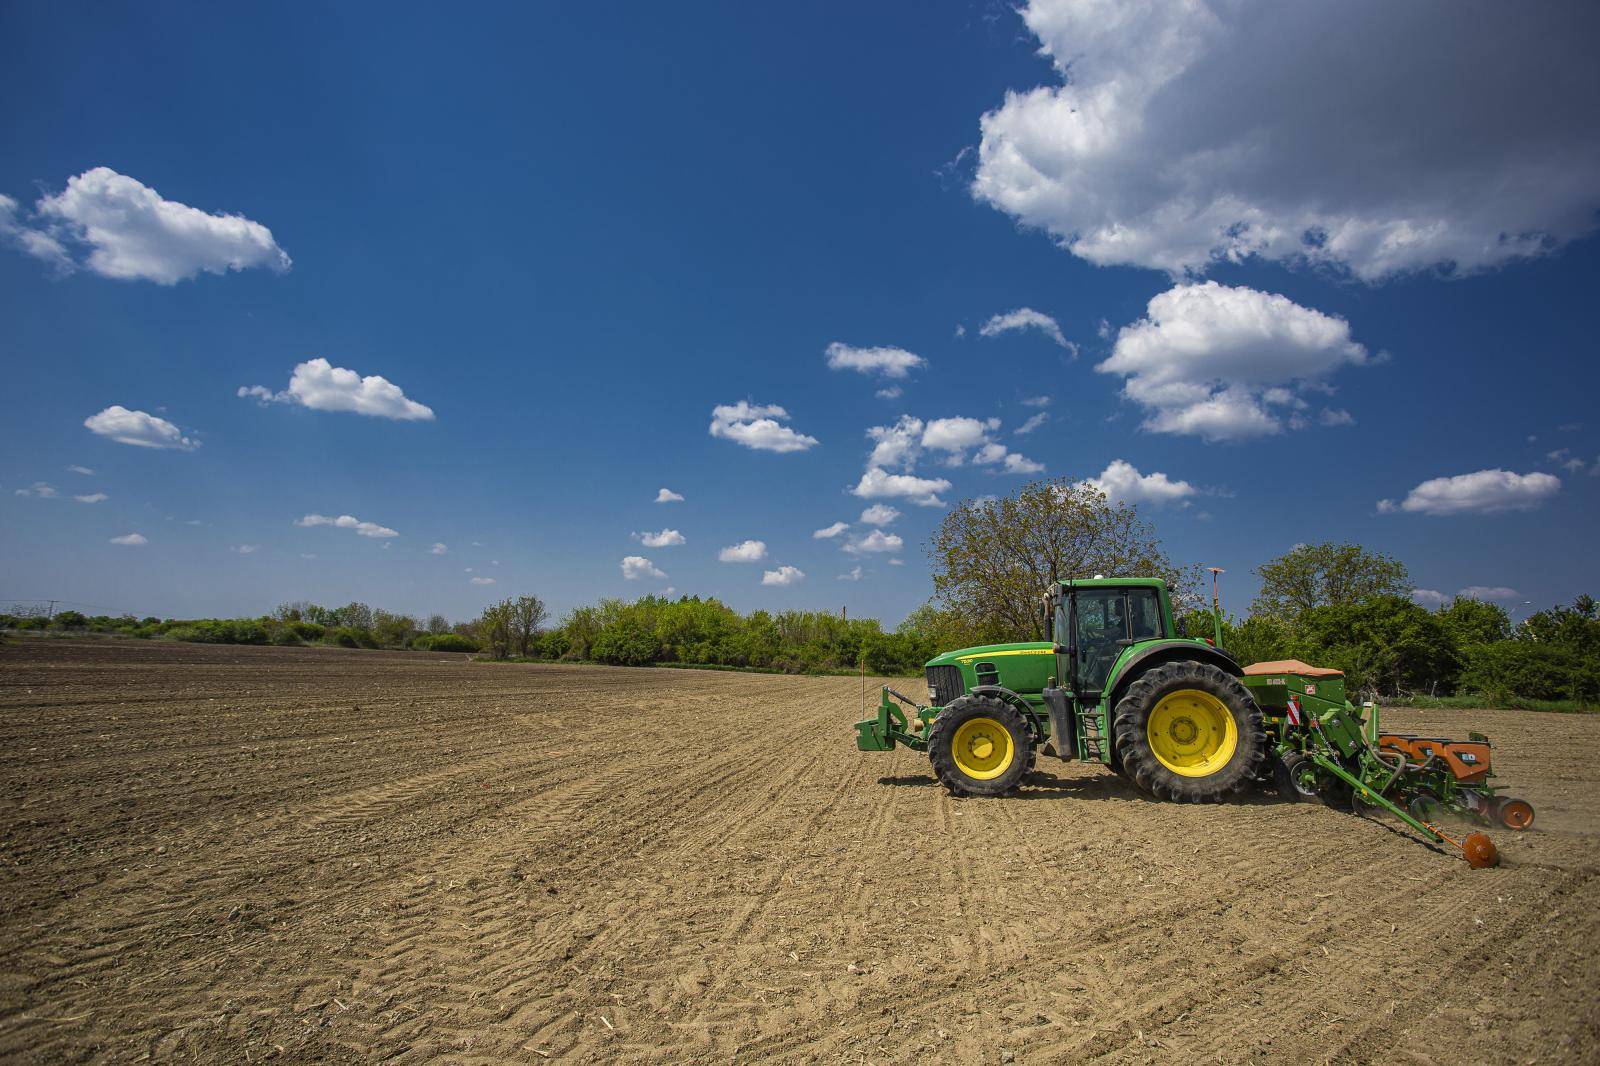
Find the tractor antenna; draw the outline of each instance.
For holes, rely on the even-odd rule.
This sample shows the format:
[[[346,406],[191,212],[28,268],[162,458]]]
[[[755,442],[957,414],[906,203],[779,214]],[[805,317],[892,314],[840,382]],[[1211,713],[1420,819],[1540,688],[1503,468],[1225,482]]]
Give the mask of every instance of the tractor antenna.
[[[1222,643],[1222,620],[1219,585],[1218,581],[1219,575],[1227,571],[1221,568],[1211,567],[1209,569],[1213,577],[1213,613],[1215,645],[1220,647]]]

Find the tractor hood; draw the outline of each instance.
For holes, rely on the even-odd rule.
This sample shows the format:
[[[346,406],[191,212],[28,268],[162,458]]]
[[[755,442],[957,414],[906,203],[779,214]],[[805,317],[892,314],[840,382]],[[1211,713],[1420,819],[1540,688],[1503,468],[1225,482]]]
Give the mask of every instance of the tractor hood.
[[[945,665],[965,666],[970,668],[972,664],[980,660],[995,660],[997,664],[1007,658],[1053,655],[1054,646],[1050,641],[983,645],[944,652],[928,661],[925,665],[929,667]]]

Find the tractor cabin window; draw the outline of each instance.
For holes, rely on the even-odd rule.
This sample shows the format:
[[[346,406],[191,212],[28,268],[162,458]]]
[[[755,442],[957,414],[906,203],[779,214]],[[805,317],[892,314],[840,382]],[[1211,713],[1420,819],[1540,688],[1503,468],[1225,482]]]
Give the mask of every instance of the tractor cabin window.
[[[1100,694],[1116,659],[1130,642],[1163,636],[1159,597],[1154,590],[1136,589],[1082,589],[1076,595],[1077,641],[1077,672],[1079,693],[1090,695]]]

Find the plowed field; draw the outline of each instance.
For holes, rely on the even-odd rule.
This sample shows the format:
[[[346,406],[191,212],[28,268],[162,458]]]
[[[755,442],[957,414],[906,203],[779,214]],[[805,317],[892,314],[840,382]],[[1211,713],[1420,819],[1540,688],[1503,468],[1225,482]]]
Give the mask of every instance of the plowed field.
[[[1600,1033],[1600,718],[1487,711],[1390,712],[1400,728],[1491,735],[1503,776],[1540,810],[1530,833],[1495,832],[1503,867],[1479,872],[1384,823],[1268,798],[1201,808],[1152,803],[1106,770],[1043,759],[1031,785],[1011,800],[953,800],[933,783],[921,755],[857,753],[849,729],[862,704],[859,679],[466,663],[461,656],[34,640],[0,647],[0,1057],[41,1061],[156,1058],[333,1060],[754,1059],[993,1062],[1195,1060],[1482,1062],[1595,1059]]]

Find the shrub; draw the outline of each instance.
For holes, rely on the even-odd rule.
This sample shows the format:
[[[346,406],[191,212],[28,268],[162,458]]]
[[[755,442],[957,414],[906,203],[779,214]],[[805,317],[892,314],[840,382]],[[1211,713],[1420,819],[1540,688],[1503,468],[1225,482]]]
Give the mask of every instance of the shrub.
[[[1464,655],[1466,663],[1460,677],[1460,687],[1467,691],[1484,693],[1499,701],[1511,701],[1516,699],[1593,701],[1600,697],[1600,664],[1570,647],[1520,640],[1470,645]]]
[[[661,649],[652,632],[637,620],[627,619],[604,629],[592,645],[592,655],[597,661],[618,665],[640,666],[657,661],[660,657]]]
[[[53,620],[55,625],[64,629],[72,629],[85,628],[89,620],[80,612],[72,610],[65,610],[56,614]]]
[[[443,652],[475,652],[479,650],[477,643],[462,635],[451,633],[441,633],[421,636],[414,640],[412,646],[420,650]]]
[[[349,627],[339,626],[325,632],[324,639],[327,643],[346,648],[357,648],[362,646],[362,642],[357,631]]]

